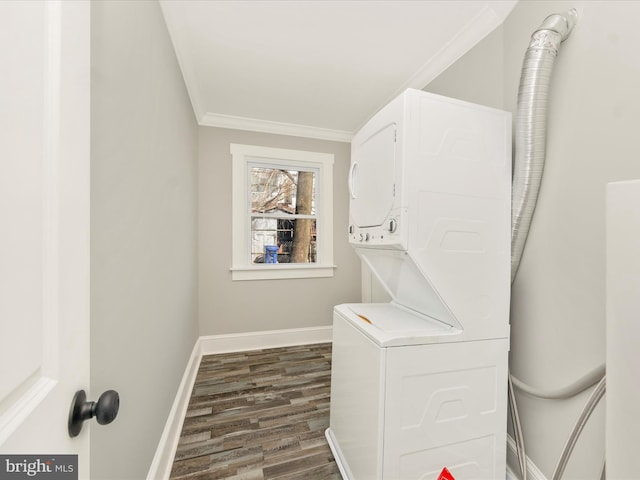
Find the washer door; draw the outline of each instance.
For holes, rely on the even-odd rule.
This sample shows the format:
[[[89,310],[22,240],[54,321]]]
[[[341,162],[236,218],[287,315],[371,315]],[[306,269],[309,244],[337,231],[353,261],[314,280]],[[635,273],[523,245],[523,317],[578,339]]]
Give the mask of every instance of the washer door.
[[[350,204],[350,213],[353,224],[357,227],[372,227],[381,226],[389,215],[394,205],[395,193],[396,127],[395,122],[384,127],[360,144],[353,146],[351,166],[349,176]]]

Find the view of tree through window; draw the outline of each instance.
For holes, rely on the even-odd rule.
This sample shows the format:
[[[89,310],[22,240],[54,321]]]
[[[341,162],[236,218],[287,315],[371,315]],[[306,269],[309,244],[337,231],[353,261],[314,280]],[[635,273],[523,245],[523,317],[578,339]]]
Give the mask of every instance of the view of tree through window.
[[[288,170],[275,167],[250,166],[251,217],[251,262],[256,263],[316,263],[316,258],[316,176],[313,170]]]

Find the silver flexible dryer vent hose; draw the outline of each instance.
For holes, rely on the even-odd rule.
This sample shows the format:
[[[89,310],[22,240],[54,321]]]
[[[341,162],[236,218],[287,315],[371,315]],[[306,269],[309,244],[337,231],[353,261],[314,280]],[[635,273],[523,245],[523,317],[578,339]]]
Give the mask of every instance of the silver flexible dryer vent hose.
[[[534,32],[524,58],[519,88],[515,125],[515,159],[512,196],[511,280],[513,282],[518,269],[536,204],[544,166],[546,141],[547,105],[550,81],[554,63],[561,43],[567,38],[577,20],[577,11],[573,9],[565,13],[552,15],[546,18],[539,29]]]
[[[555,14],[546,18],[538,30],[533,33],[524,59],[519,87],[515,123],[515,159],[512,189],[511,270],[511,283],[516,276],[528,234],[536,204],[544,166],[546,143],[547,104],[549,88],[553,67],[561,42],[567,38],[577,20],[577,11],[573,9],[561,14]],[[520,423],[512,381],[517,379],[509,374],[509,405],[512,416],[515,440],[522,480],[527,480],[526,455],[522,428]]]

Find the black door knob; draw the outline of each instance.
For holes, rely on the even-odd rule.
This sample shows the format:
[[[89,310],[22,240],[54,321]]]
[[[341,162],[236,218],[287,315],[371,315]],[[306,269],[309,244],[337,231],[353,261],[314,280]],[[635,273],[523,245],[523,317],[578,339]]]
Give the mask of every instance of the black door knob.
[[[84,390],[78,390],[74,396],[69,413],[68,428],[70,437],[74,437],[78,435],[82,429],[84,421],[95,417],[99,424],[104,425],[111,423],[116,418],[119,408],[119,395],[116,391],[112,390],[105,391],[99,398],[97,402],[90,401],[86,401],[86,394]]]

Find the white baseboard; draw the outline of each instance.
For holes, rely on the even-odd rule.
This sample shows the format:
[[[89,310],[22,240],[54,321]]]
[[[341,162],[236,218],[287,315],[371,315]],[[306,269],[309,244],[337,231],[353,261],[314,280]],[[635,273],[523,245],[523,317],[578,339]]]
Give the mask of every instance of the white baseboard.
[[[507,435],[507,480],[520,480],[521,477],[515,441],[510,435]],[[531,480],[548,480],[545,476],[531,460],[527,455],[526,461],[527,471],[527,478]]]
[[[295,329],[266,331],[223,335],[202,336],[197,339],[180,384],[147,476],[147,480],[168,480],[169,478],[188,405],[200,362],[203,355],[270,348],[331,342],[332,338],[332,326],[327,326]]]
[[[254,350],[269,348],[273,348],[297,345],[331,342],[332,338],[332,326],[322,326],[316,327],[294,329],[253,332],[223,335],[204,336],[199,338],[201,345],[203,355]]]
[[[506,480],[519,480],[519,476],[515,474],[511,468],[507,465],[506,470]]]
[[[188,362],[171,409],[162,434],[154,457],[147,475],[147,480],[154,480],[169,479],[176,450],[180,436],[192,389],[195,381],[202,356],[199,339],[197,339]]]

